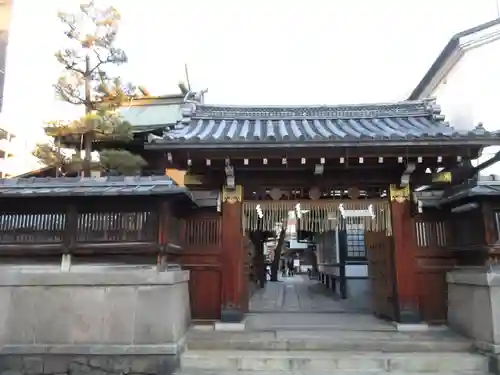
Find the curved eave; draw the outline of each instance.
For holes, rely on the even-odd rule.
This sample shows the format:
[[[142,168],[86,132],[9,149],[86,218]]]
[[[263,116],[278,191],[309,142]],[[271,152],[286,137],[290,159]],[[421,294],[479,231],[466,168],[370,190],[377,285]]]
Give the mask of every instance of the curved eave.
[[[425,147],[452,146],[473,146],[480,148],[497,145],[500,145],[500,136],[488,136],[481,137],[431,138],[385,139],[376,139],[328,140],[321,141],[311,140],[307,140],[298,142],[276,141],[239,141],[235,140],[219,141],[203,141],[197,142],[192,140],[186,141],[164,141],[160,140],[155,142],[145,144],[145,149],[215,149],[219,148],[228,149],[245,149],[280,148],[314,148],[337,147]]]

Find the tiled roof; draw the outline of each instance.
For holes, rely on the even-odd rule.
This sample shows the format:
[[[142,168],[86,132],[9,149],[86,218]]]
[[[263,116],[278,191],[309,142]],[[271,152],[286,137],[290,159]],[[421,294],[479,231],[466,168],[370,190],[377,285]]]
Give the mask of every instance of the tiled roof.
[[[496,175],[483,176],[479,175],[478,177],[469,180],[459,185],[457,185],[445,190],[431,191],[416,193],[417,199],[422,201],[426,207],[437,207],[444,204],[449,204],[466,198],[491,196],[500,197],[500,176]]]
[[[500,176],[493,175],[489,176],[483,176],[479,175],[477,179],[473,179],[463,184],[454,187],[445,193],[443,197],[438,203],[441,204],[451,203],[465,198],[487,196],[500,196]]]
[[[214,146],[263,143],[280,145],[287,144],[291,145],[306,142],[334,144],[347,143],[358,143],[389,140],[396,141],[450,141],[484,140],[488,144],[500,144],[500,134],[488,132],[481,127],[468,132],[460,132],[455,130],[446,123],[439,107],[431,100],[423,100],[384,104],[294,107],[255,107],[202,105],[190,103],[188,107],[183,109],[183,119],[175,128],[165,133],[163,138],[151,137],[150,141],[154,143],[166,143],[170,145],[183,145],[195,143],[201,145],[213,144]]]
[[[178,194],[185,195],[192,200],[190,192],[184,187],[180,187],[172,180],[168,177],[164,176],[138,177],[130,177],[115,176],[111,177],[87,178],[77,177],[73,178],[69,177],[55,178],[30,178],[0,179],[0,197],[25,196],[105,196],[128,195],[167,195]]]

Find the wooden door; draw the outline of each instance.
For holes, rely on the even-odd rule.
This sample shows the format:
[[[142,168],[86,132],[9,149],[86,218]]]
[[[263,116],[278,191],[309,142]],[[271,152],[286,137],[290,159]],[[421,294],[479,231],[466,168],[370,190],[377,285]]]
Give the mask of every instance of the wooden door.
[[[365,232],[365,242],[367,254],[368,266],[368,273],[371,284],[372,308],[375,315],[379,317],[393,320],[397,320],[397,305],[394,264],[392,236],[387,236],[385,232]]]
[[[182,249],[168,248],[167,252],[168,262],[181,264],[182,269],[190,271],[189,287],[192,319],[213,320],[220,319],[222,296],[222,279],[223,271],[221,249],[221,222],[219,213],[200,210],[183,219],[180,224],[179,236]]]

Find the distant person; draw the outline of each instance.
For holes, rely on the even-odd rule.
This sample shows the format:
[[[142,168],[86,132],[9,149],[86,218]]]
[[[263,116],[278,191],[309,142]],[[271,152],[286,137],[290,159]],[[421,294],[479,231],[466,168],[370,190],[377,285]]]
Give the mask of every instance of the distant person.
[[[286,277],[287,275],[287,270],[286,263],[284,259],[283,258],[280,262],[280,266],[281,272],[282,277]]]
[[[289,276],[293,276],[294,274],[294,264],[293,259],[288,259],[287,265],[288,269],[288,274]]]
[[[293,260],[294,272],[298,273],[296,274],[300,273],[300,259],[298,258]]]

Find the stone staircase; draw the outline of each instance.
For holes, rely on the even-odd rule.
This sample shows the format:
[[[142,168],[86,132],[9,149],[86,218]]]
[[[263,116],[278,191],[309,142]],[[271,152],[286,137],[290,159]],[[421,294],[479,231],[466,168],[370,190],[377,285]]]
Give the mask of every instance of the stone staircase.
[[[314,375],[338,375],[343,374],[356,375],[367,374],[378,375],[388,373],[398,375],[434,374],[447,375],[488,375],[489,361],[487,357],[475,352],[470,342],[455,334],[446,330],[421,332],[373,331],[295,331],[291,330],[277,331],[251,331],[231,332],[198,330],[194,329],[188,333],[186,350],[181,357],[181,368],[177,374],[182,375],[227,375],[232,374],[247,375],[293,375],[303,374]]]

